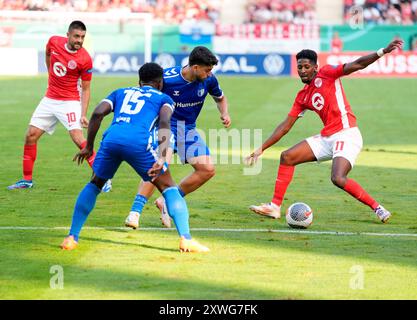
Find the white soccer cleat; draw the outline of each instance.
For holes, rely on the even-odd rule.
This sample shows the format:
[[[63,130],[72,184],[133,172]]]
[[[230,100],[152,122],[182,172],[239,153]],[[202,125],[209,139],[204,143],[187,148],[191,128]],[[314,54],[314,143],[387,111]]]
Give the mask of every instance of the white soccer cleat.
[[[391,217],[391,213],[382,206],[380,204],[374,211],[378,218],[380,219],[382,223],[386,223],[389,219]]]
[[[281,216],[280,212],[281,206],[279,206],[271,202],[266,204],[264,203],[258,206],[254,205],[250,206],[249,209],[254,212],[258,214],[263,216],[267,216],[275,219],[279,219]]]
[[[103,186],[101,192],[107,193],[111,191],[112,189],[112,184],[111,179],[108,179],[104,185]]]
[[[163,197],[160,197],[156,199],[154,203],[160,211],[161,212],[161,216],[160,218],[163,225],[167,228],[171,228],[171,219],[168,213],[167,207],[165,201]]]
[[[125,221],[125,226],[133,229],[137,229],[139,226],[139,221],[140,215],[138,212],[132,211],[131,211]]]

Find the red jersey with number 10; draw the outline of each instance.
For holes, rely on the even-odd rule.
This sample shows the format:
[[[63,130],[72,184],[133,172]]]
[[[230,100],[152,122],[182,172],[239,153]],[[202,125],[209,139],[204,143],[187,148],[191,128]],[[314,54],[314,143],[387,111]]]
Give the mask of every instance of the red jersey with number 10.
[[[92,60],[89,54],[84,48],[74,51],[67,49],[67,43],[68,39],[66,37],[52,36],[49,40],[46,47],[46,52],[50,57],[50,61],[48,83],[48,88],[46,93],[46,97],[58,100],[80,100],[80,96],[79,79],[86,81],[90,81],[92,78]]]
[[[329,136],[344,129],[356,127],[356,119],[346,98],[341,82],[340,77],[343,76],[343,65],[332,66],[330,65],[324,65],[308,85],[307,83],[304,88],[297,94],[295,101],[289,115],[295,117],[302,116],[307,109],[314,111],[319,115],[325,127],[321,130],[321,136]]]

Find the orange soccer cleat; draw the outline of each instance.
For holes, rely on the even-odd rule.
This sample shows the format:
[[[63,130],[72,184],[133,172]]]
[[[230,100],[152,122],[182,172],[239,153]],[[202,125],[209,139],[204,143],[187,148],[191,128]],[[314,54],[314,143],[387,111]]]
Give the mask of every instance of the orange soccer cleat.
[[[60,245],[63,250],[73,250],[77,248],[79,242],[75,241],[74,236],[70,235],[65,238],[61,245]]]
[[[197,242],[196,240],[192,239],[186,239],[183,237],[181,237],[180,242],[180,252],[207,252],[211,251],[206,247]]]

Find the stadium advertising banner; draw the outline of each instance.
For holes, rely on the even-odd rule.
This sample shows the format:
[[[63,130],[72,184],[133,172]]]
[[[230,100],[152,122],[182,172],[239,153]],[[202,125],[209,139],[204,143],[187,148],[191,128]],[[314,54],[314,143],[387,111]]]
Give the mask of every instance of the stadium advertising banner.
[[[289,76],[291,71],[290,60],[290,55],[270,54],[218,54],[219,63],[213,70],[214,73],[221,75],[258,75],[281,76]],[[165,68],[177,65],[186,65],[188,62],[188,54],[164,54],[155,55],[153,60],[161,65]]]
[[[236,25],[218,24],[216,30],[216,35],[213,39],[213,50],[220,54],[267,54],[272,52],[276,52],[288,54],[293,54],[305,48],[309,48],[318,51],[320,48],[320,31],[318,25],[271,24],[248,24]]]
[[[291,71],[290,60],[290,55],[269,54],[255,55],[231,55],[222,54],[217,55],[219,62],[213,71],[217,74],[236,75],[258,75],[281,76],[289,76]],[[127,53],[123,54],[117,53],[97,53],[93,56],[94,70],[94,74],[136,74],[139,67],[143,64],[144,60],[143,54],[139,54]],[[161,54],[154,54],[152,59],[165,68],[180,65],[186,65],[188,61],[188,54],[173,54],[163,53]],[[40,68],[39,72],[47,72],[43,62],[38,64]],[[44,53],[39,53],[39,62],[44,61]]]
[[[382,57],[374,63],[370,65],[366,68],[350,75],[349,77],[378,77],[376,78],[386,77],[390,78],[397,77],[417,77],[417,53],[407,52],[400,52],[402,53],[389,54]],[[328,64],[335,65],[350,62],[362,56],[371,53],[369,52],[347,52],[336,54],[325,53],[319,54],[319,62],[320,66]],[[292,70],[292,76],[298,76],[295,62],[293,63]]]

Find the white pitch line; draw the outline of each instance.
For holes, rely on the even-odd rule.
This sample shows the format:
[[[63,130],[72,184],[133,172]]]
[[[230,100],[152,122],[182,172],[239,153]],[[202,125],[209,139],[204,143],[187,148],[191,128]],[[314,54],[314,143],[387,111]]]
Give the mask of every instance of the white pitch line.
[[[417,233],[412,234],[408,233],[382,233],[360,232],[350,232],[328,231],[302,230],[267,229],[244,229],[210,228],[191,228],[190,230],[194,232],[202,231],[213,232],[246,232],[273,233],[296,234],[319,235],[351,236],[368,236],[391,237],[417,237]],[[0,226],[0,230],[69,230],[69,227],[56,227],[16,226]],[[130,228],[124,227],[85,227],[82,229],[97,230],[131,230]],[[174,231],[177,229],[171,228],[166,228],[146,227],[144,228],[140,228],[139,231]]]

